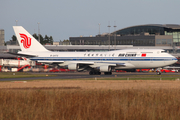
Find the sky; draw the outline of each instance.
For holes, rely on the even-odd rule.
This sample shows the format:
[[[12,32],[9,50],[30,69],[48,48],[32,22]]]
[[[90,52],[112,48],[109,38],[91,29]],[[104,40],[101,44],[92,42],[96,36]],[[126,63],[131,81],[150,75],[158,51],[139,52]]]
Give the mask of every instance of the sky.
[[[11,36],[15,35],[12,26],[23,26],[29,33],[34,34],[34,33],[38,34],[38,24],[39,22],[40,34],[43,36],[47,35],[52,36],[54,41],[62,41],[70,38],[68,37],[91,36],[89,35],[96,36],[99,32],[100,27],[100,33],[108,33],[109,31],[108,25],[110,25],[110,32],[112,32],[116,29],[112,26],[117,25],[116,30],[128,27],[137,25],[150,24],[180,24],[180,0],[0,0],[0,29],[5,29],[5,41],[11,40]]]

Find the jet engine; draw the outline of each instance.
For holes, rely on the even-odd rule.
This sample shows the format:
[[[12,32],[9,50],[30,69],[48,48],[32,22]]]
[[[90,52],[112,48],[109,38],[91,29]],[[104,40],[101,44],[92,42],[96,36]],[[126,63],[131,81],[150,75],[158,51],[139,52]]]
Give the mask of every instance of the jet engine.
[[[79,66],[78,64],[74,63],[73,64],[69,64],[68,67],[69,70],[78,70]]]
[[[99,67],[100,71],[103,72],[111,72],[111,67],[107,65],[103,65]]]

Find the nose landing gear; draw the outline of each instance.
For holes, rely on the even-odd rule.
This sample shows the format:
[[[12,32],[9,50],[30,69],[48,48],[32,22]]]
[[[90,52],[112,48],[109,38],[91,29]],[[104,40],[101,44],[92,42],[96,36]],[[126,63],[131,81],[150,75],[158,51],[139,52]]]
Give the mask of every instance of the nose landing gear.
[[[161,75],[161,72],[157,72],[157,75]]]

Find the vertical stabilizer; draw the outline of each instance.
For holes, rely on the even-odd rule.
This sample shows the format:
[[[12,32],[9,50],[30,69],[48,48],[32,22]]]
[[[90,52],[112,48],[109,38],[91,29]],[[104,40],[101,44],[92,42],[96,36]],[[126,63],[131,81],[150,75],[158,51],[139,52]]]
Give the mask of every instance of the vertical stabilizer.
[[[14,31],[16,35],[18,42],[22,51],[26,52],[37,51],[37,52],[40,51],[48,51],[45,47],[38,42],[34,37],[21,26],[13,26]]]

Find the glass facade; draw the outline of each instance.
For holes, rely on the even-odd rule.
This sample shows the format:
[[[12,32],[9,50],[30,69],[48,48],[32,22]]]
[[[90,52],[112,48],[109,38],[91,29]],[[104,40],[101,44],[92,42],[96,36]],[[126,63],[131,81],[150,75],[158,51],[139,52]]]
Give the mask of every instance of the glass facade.
[[[180,42],[179,44],[180,40],[180,31],[165,31],[165,35],[172,35],[173,37],[173,41],[174,45],[179,46],[180,46]]]
[[[172,46],[172,39],[156,39],[156,45],[159,46],[168,46],[166,45],[171,46]]]
[[[180,25],[175,25],[171,24],[165,25],[158,24],[154,24],[152,25],[143,25],[130,27],[119,30],[112,33],[112,34],[116,34],[121,36],[134,35],[138,35],[142,33],[149,33],[151,35],[172,35],[173,37],[173,44],[168,40],[161,40],[162,43],[161,44],[165,44],[166,43],[170,45],[171,44],[176,46],[180,46]],[[156,44],[160,44],[160,40],[156,41]]]
[[[143,33],[147,33],[157,35],[164,35],[164,28],[156,26],[135,26],[137,27],[133,27],[122,29],[118,31],[116,31],[116,34],[119,35],[123,36],[126,35],[134,35]]]

